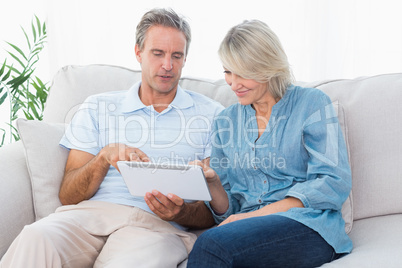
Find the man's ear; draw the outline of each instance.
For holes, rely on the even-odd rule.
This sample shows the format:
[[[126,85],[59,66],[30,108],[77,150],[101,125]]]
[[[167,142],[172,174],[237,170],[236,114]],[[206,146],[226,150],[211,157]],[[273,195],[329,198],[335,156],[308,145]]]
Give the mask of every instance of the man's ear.
[[[141,52],[138,44],[136,44],[135,47],[135,54],[138,62],[141,64],[142,62]]]

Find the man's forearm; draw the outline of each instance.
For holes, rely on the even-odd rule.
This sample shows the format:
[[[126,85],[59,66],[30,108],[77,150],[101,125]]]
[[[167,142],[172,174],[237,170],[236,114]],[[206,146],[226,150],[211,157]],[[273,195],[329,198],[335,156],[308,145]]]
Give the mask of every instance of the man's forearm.
[[[175,222],[181,225],[189,228],[198,229],[202,229],[212,227],[215,223],[212,214],[203,201],[199,201],[194,203],[185,203],[185,206],[180,216],[175,219]]]
[[[98,189],[104,178],[110,166],[106,163],[97,155],[91,159],[82,166],[76,167],[76,163],[67,163],[66,170],[62,183],[60,190],[59,195],[60,200],[63,205],[76,204],[93,196]]]

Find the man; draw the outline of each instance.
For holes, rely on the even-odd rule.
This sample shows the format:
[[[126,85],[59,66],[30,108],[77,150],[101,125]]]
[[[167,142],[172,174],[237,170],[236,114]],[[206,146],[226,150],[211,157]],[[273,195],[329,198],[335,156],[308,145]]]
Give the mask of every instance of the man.
[[[174,194],[163,195],[155,189],[143,198],[131,196],[115,164],[120,160],[167,162],[187,162],[197,160],[208,162],[210,151],[210,126],[215,115],[223,109],[221,105],[199,94],[181,89],[178,84],[186,59],[191,38],[189,25],[172,10],[154,9],[145,14],[137,27],[135,53],[142,69],[142,80],[124,92],[112,92],[89,97],[75,115],[60,144],[70,150],[59,195],[63,206],[47,217],[25,228],[12,244],[2,260],[1,267],[92,267],[175,267],[188,257],[196,236],[183,230],[182,226],[204,228],[215,224],[211,215],[203,202],[187,203]]]

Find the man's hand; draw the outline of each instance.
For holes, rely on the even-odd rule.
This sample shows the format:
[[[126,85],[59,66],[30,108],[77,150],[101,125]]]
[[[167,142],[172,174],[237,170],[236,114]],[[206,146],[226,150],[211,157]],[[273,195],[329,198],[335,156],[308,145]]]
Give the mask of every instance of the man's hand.
[[[71,150],[68,157],[65,169],[65,173],[60,187],[59,196],[60,200],[63,205],[76,204],[82,201],[90,198],[95,194],[112,164],[118,171],[117,161],[123,160],[134,161],[142,161],[147,162],[149,159],[146,154],[137,148],[132,147],[122,144],[109,144],[102,149],[96,156],[86,152],[78,150]]]
[[[160,191],[153,190],[152,193],[146,193],[144,198],[147,204],[152,211],[158,216],[162,219],[166,221],[174,221],[181,216],[185,206],[184,200],[177,196],[173,194],[169,194],[166,196],[159,192]]]
[[[117,143],[115,144],[110,144],[104,147],[101,152],[102,157],[107,161],[107,163],[119,170],[117,164],[118,161],[131,161],[144,162],[148,162],[150,161],[147,155],[139,149],[137,148],[128,146],[124,144]]]
[[[146,193],[144,198],[147,204],[152,211],[158,216],[162,219],[166,221],[173,221],[183,226],[196,229],[200,229],[212,227],[215,223],[211,213],[203,201],[201,201],[190,203],[185,203],[183,199],[173,194],[169,194],[166,196],[159,192],[160,191],[153,190],[152,193]]]

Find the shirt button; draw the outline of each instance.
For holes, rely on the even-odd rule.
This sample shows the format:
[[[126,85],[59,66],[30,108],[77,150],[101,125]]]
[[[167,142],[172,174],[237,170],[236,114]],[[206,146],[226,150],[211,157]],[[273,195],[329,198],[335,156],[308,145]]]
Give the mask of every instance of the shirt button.
[[[268,183],[266,182],[268,181],[264,180],[264,184]]]
[[[252,150],[253,151],[256,149],[253,147]]]
[[[257,168],[257,166],[254,166],[254,170],[258,169]]]
[[[262,200],[260,199],[257,201],[260,203],[262,203]]]

